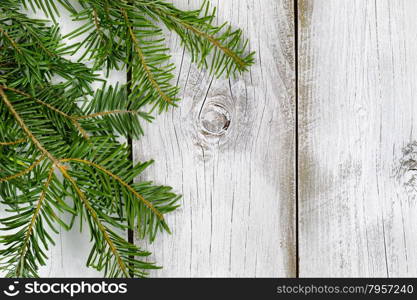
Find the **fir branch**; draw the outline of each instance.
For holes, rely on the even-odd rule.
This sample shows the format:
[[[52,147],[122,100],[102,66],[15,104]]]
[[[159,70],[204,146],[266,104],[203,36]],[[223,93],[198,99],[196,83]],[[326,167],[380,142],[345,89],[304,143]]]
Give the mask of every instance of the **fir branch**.
[[[117,137],[139,138],[143,133],[142,121],[152,122],[155,108],[162,112],[177,104],[179,87],[173,85],[174,69],[159,21],[163,22],[168,29],[176,32],[198,66],[208,68],[209,72],[218,76],[233,76],[248,69],[253,63],[253,53],[246,52],[247,44],[240,29],[234,30],[226,23],[219,26],[213,25],[215,12],[206,1],[198,11],[183,11],[162,0],[116,0],[112,1],[86,0],[71,1],[67,0],[2,0],[0,6],[0,198],[11,215],[0,220],[6,234],[0,236],[0,270],[7,271],[7,277],[37,277],[39,266],[46,264],[48,246],[54,243],[51,232],[58,233],[57,226],[70,230],[76,217],[87,222],[92,239],[92,248],[87,261],[88,266],[103,272],[106,277],[146,277],[147,270],[160,268],[145,259],[150,253],[140,249],[118,234],[116,230],[136,229],[138,238],[148,238],[152,242],[160,231],[170,232],[164,216],[177,208],[179,198],[170,187],[156,185],[151,182],[133,182],[153,161],[132,163],[128,148],[119,142]],[[124,85],[109,86],[104,83],[101,89],[93,91],[90,84],[99,81],[95,72],[104,68],[108,71],[125,68],[131,71],[131,80]],[[65,37],[70,39],[83,36],[80,42],[72,45],[64,42],[56,24],[59,13],[57,3],[69,11],[75,21],[85,22]],[[51,27],[48,21],[29,18],[21,11],[22,5],[24,9],[40,10],[55,23]],[[57,212],[69,214],[73,220],[68,224],[62,220]],[[80,52],[80,61],[74,62],[63,57]],[[84,65],[86,59],[93,61],[92,69]]]
[[[127,84],[120,87],[117,85],[107,87],[103,85],[103,88],[98,90],[92,99],[86,107],[85,114],[84,116],[76,116],[76,119],[81,122],[93,118],[102,125],[110,127],[114,129],[114,133],[122,135],[126,137],[137,138],[143,135],[142,120],[149,122],[153,120],[153,117],[148,112],[144,111],[144,103],[141,101],[134,101],[131,95],[129,98]],[[100,120],[96,117],[101,117]]]
[[[216,47],[220,50],[226,55],[233,59],[236,64],[240,70],[245,70],[248,64],[248,63],[235,52],[229,48],[223,45],[221,41],[213,35],[207,33],[201,30],[196,26],[189,21],[182,19],[178,18],[174,13],[157,8],[154,10],[160,15],[167,17],[171,21],[188,30],[200,37],[207,39],[212,45]],[[208,1],[204,2],[208,4]]]
[[[18,260],[18,264],[16,268],[16,277],[20,277],[23,273],[23,269],[25,262],[25,256],[27,252],[27,249],[29,245],[29,242],[34,230],[35,223],[40,213],[42,206],[44,200],[46,196],[47,190],[48,189],[53,177],[54,167],[51,167],[49,172],[48,177],[43,187],[43,189],[30,222],[28,226],[19,256]]]
[[[166,102],[170,104],[173,104],[173,100],[165,94],[165,93],[159,85],[156,80],[146,61],[144,54],[134,33],[127,14],[125,10],[122,7],[121,11],[124,17],[127,26],[129,31],[130,38],[132,39],[135,51],[136,51],[139,58],[141,62],[143,68],[151,84],[157,91],[161,98]]]
[[[75,190],[87,210],[99,229],[103,236],[111,251],[115,257],[122,272],[125,277],[129,277],[129,273],[126,265],[122,259],[116,247],[110,237],[108,232],[106,228],[100,221],[95,210],[93,208],[88,200],[84,194],[80,189],[75,181],[68,173],[65,169],[61,169],[62,173],[65,178],[69,181]]]
[[[56,112],[68,119],[71,119],[71,117],[62,111],[43,101],[39,99],[35,98],[31,95],[27,93],[14,88],[8,87],[4,85],[0,85],[0,88],[11,91],[18,94],[22,95],[28,98],[32,99],[39,104],[40,104],[50,109],[51,110]]]
[[[6,95],[2,86],[0,86],[0,95],[4,103],[8,108],[11,113],[27,136],[40,151],[42,153],[51,160],[52,163],[58,167],[61,168],[58,159],[55,158],[39,141],[33,134],[29,128],[27,126],[24,121],[21,117],[16,111]]]
[[[118,176],[112,173],[103,167],[99,165],[89,161],[81,159],[71,158],[73,159],[62,159],[61,162],[76,162],[88,165],[93,167],[103,172],[111,177],[117,181],[123,186],[127,188],[134,196],[145,204],[148,208],[154,212],[157,217],[161,220],[165,220],[162,214],[148,201],[141,195],[137,192],[127,183]]]
[[[3,87],[0,86],[0,96],[2,96],[4,102],[23,130],[32,141],[37,148],[47,157],[50,159],[54,166],[58,168],[66,180],[70,182],[79,197],[100,231],[114,256],[115,256],[123,275],[129,278],[129,273],[125,263],[122,259],[105,226],[100,221],[95,210],[93,208],[85,195],[81,190],[74,179],[69,174],[66,167],[62,165],[63,162],[74,161],[80,162],[91,165],[104,172],[108,175],[114,178],[131,191],[137,197],[141,200],[160,217],[163,218],[161,214],[148,202],[140,195],[134,191],[131,187],[118,177],[99,165],[84,160],[74,159],[66,159],[58,160],[50,153],[43,146],[36,138],[16,111],[4,92]],[[26,249],[26,244],[31,234],[33,225],[41,208],[42,202],[45,196],[43,192],[39,201],[37,207],[29,225],[26,236],[23,243],[22,250],[19,261],[19,265],[17,268],[16,276],[21,276],[21,270],[20,272],[22,262]],[[44,190],[49,186],[51,176],[53,169],[53,167]],[[24,172],[27,173],[29,169],[33,169],[35,165],[33,165]]]
[[[2,88],[24,96],[33,100],[37,103],[44,106],[53,111],[63,116],[72,122],[77,129],[82,135],[84,138],[88,139],[88,135],[86,131],[84,130],[76,117],[73,117],[53,106],[39,99],[38,99],[27,93],[14,88],[8,87],[0,84],[0,88]]]
[[[1,27],[0,28],[0,32],[3,36],[7,37],[6,38],[10,43],[15,50],[19,53],[21,53],[21,50],[18,45],[16,41],[12,39],[8,33]]]
[[[173,5],[164,1],[158,0],[150,1],[136,0],[135,3],[145,12],[154,19],[159,19],[166,25],[168,29],[175,31],[180,37],[182,42],[191,53],[194,61],[199,63],[199,67],[208,67],[211,73],[219,77],[226,73],[226,77],[235,76],[237,72],[241,73],[247,70],[254,62],[254,52],[246,53],[248,42],[242,38],[242,32],[240,29],[236,30],[232,30],[231,26],[226,23],[216,26],[212,24],[216,13],[216,9],[211,9],[209,0],[205,0],[199,10],[185,12],[178,9]]]
[[[44,160],[45,156],[41,156],[41,157],[28,167],[25,169],[19,172],[9,176],[2,178],[0,178],[0,183],[9,181],[29,173],[34,169]]]

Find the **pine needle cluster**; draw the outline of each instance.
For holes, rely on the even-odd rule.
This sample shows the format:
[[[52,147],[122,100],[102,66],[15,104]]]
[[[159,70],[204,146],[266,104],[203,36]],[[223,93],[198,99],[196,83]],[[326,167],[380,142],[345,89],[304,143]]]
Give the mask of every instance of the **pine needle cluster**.
[[[12,277],[36,277],[40,266],[46,265],[47,251],[54,243],[54,232],[59,234],[59,227],[71,230],[77,217],[90,234],[92,247],[86,265],[103,272],[106,277],[145,277],[149,269],[159,268],[145,259],[150,253],[127,241],[122,233],[129,229],[135,230],[140,238],[154,240],[159,231],[170,231],[164,217],[177,208],[179,198],[169,187],[156,185],[151,182],[132,183],[152,162],[131,163],[129,148],[118,141],[118,137],[139,138],[143,133],[142,124],[153,120],[155,111],[160,113],[177,104],[179,87],[172,84],[174,66],[171,62],[161,25],[177,34],[197,65],[217,76],[235,76],[244,71],[253,63],[253,53],[249,53],[241,30],[235,30],[228,24],[215,25],[215,11],[206,0],[199,10],[184,11],[163,0],[0,0],[0,198],[8,216],[0,220],[3,232],[0,236],[0,270]],[[91,84],[101,80],[96,74],[100,70],[116,70],[125,70],[131,75],[127,83],[111,86],[104,84],[100,90],[93,90]],[[62,36],[56,20],[61,10],[66,9],[80,26],[66,36]],[[26,10],[43,11],[48,20],[33,19],[27,16]],[[79,61],[67,58],[79,53]],[[80,41],[72,43],[65,42],[76,38]],[[90,68],[84,62],[90,62]]]

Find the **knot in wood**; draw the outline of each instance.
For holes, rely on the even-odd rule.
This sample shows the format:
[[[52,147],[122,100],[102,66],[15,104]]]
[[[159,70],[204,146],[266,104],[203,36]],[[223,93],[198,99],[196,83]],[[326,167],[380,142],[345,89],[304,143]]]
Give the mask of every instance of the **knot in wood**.
[[[404,185],[407,188],[408,192],[415,192],[417,185],[417,141],[412,141],[414,142],[409,143],[406,147],[402,149],[402,156],[400,160],[399,166],[394,169],[394,173],[396,174],[397,179],[401,181]]]
[[[204,133],[217,136],[224,135],[230,127],[231,119],[230,113],[227,110],[223,105],[215,103],[210,103],[202,109],[200,117],[200,121],[201,127]]]

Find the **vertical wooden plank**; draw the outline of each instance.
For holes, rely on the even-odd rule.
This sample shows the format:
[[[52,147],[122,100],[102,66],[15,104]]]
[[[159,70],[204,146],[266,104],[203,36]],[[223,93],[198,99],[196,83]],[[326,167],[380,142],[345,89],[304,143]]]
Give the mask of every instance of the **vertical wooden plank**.
[[[300,52],[299,79],[300,161],[299,167],[300,195],[299,219],[300,233],[300,276],[359,276],[380,277],[417,275],[417,252],[416,161],[416,125],[417,107],[415,103],[417,88],[417,20],[414,13],[417,8],[416,1],[312,0],[299,1],[299,36]]]
[[[183,89],[180,107],[158,117],[155,123],[145,127],[145,137],[135,143],[135,160],[147,160],[153,158],[157,161],[141,179],[154,180],[158,183],[170,185],[183,196],[180,209],[167,218],[174,234],[160,236],[154,244],[145,246],[154,253],[153,258],[165,268],[150,274],[156,277],[208,277],[295,276],[295,250],[294,121],[295,115],[294,94],[294,71],[293,2],[289,0],[223,0],[212,3],[218,6],[219,22],[230,20],[232,24],[242,27],[251,42],[251,49],[257,51],[257,62],[250,72],[237,80],[214,79],[190,64],[190,58],[173,35],[168,42],[178,66],[178,82]],[[192,8],[189,1],[173,1],[182,8]],[[201,5],[199,1],[192,6]]]

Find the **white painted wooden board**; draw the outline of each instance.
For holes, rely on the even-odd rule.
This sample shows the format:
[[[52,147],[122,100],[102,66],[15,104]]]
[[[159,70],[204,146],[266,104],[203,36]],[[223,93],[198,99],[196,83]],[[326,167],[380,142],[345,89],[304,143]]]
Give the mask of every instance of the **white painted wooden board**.
[[[137,241],[155,254],[151,257],[165,268],[151,273],[155,277],[236,277],[295,276],[296,267],[295,242],[295,86],[293,21],[293,0],[223,0],[211,2],[218,7],[218,18],[220,22],[228,20],[234,25],[242,28],[250,41],[251,49],[257,51],[256,64],[249,73],[236,80],[214,79],[190,64],[190,56],[184,51],[176,37],[172,35],[168,42],[177,64],[178,82],[182,89],[180,107],[159,116],[155,122],[145,127],[145,136],[135,143],[135,160],[156,159],[155,163],[141,179],[153,180],[157,183],[173,186],[175,191],[183,195],[180,209],[166,218],[173,231],[172,235],[163,234],[151,245]],[[184,9],[196,8],[202,1],[175,0],[175,4]]]
[[[147,173],[145,179],[173,186],[176,191],[184,195],[181,209],[168,218],[173,231],[173,236],[161,236],[157,242],[149,247],[154,253],[154,260],[164,266],[164,270],[156,271],[151,276],[174,276],[179,277],[200,276],[295,276],[295,251],[294,120],[295,112],[293,3],[289,0],[278,1],[270,0],[227,0],[211,2],[219,8],[219,21],[229,20],[233,25],[242,27],[250,40],[252,49],[257,51],[257,63],[248,74],[237,80],[216,80],[190,65],[190,58],[179,45],[179,41],[173,37],[168,40],[178,67],[178,82],[183,88],[183,100],[179,108],[159,117],[154,124],[145,128],[146,136],[136,143],[136,159],[156,159],[156,163]],[[91,246],[87,232],[79,233],[76,225],[73,231],[56,235],[56,246],[50,249],[48,265],[42,268],[40,275],[44,277],[89,277],[102,275],[84,266]],[[60,23],[64,34],[73,30],[74,25],[64,10]],[[175,4],[185,9],[197,8],[202,1],[175,0]],[[125,81],[125,75],[116,74],[110,78],[110,82]]]
[[[305,277],[365,276],[372,277],[417,276],[417,175],[416,170],[417,148],[417,106],[416,102],[417,90],[417,2],[412,0],[340,0],[336,1],[318,0],[299,1],[299,80],[300,160],[299,214],[300,276]]]

